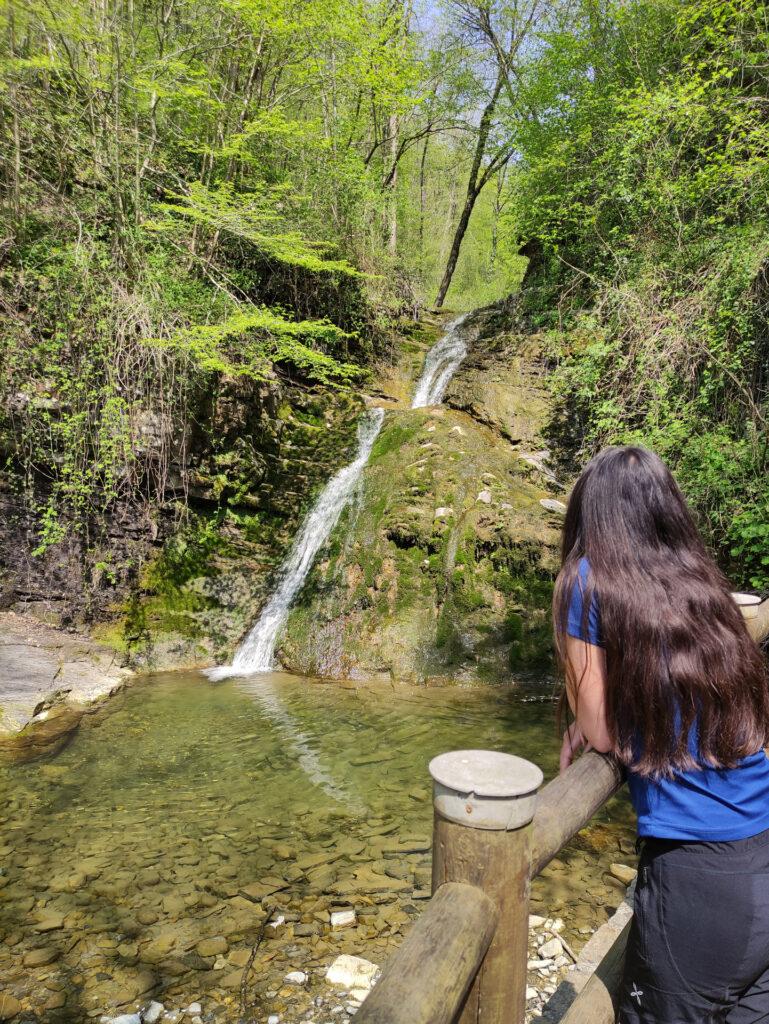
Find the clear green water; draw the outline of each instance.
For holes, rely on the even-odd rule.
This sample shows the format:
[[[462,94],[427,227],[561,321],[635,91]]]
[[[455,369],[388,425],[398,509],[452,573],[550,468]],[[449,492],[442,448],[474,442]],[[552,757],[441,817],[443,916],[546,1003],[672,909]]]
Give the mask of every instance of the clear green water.
[[[422,907],[429,883],[431,807],[427,762],[450,748],[479,747],[512,752],[538,763],[549,778],[558,767],[553,704],[543,689],[485,690],[343,687],[276,674],[214,684],[197,674],[174,673],[140,680],[86,722],[63,752],[50,761],[0,769],[3,832],[0,919],[0,984],[23,1003],[29,1020],[79,1021],[130,1008],[153,994],[171,1008],[199,998],[209,1019],[238,1021],[242,967],[268,913],[282,913],[286,922],[263,933],[246,995],[260,1020],[273,1011],[292,1021],[313,1014],[313,998],[335,998],[321,976],[338,953],[354,953],[382,964]],[[568,939],[576,945],[619,904],[621,892],[604,877],[610,861],[625,860],[634,825],[626,800],[614,801],[534,885],[532,912],[564,917]],[[332,931],[327,918],[335,906],[352,906],[358,913],[356,927]],[[310,973],[304,990],[283,985],[283,976],[294,968]]]

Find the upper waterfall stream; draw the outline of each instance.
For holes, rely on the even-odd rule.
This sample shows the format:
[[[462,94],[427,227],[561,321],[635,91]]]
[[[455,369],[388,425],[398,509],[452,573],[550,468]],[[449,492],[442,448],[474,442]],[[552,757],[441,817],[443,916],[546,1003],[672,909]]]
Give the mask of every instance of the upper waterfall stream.
[[[289,553],[280,569],[276,588],[229,665],[209,669],[206,673],[211,680],[270,671],[273,667],[274,650],[294,600],[301,589],[318,553],[329,537],[352,495],[383,424],[384,408],[376,407],[364,413],[358,425],[358,448],[355,459],[336,473],[324,488],[299,529]],[[415,389],[411,408],[417,408],[439,404],[452,377],[467,354],[467,346],[459,330],[468,315],[464,314],[448,324],[445,334],[427,352],[422,373]]]
[[[460,330],[468,314],[463,314],[448,325],[446,333],[440,339],[427,353],[422,374],[417,384],[412,402],[412,408],[418,408],[440,404],[450,381],[467,354],[467,346]]]

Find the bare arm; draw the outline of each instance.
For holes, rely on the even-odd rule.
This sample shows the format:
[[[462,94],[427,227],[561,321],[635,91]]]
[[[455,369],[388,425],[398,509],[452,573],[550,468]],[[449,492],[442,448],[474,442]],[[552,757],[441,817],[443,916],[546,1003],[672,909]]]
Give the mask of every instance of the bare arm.
[[[566,692],[570,707],[575,716],[575,721],[565,734],[561,755],[561,769],[567,767],[571,762],[577,749],[584,743],[590,748],[606,753],[613,749],[613,743],[607,727],[605,713],[606,689],[606,673],[605,652],[601,647],[587,643],[580,639],[568,636],[566,640]]]

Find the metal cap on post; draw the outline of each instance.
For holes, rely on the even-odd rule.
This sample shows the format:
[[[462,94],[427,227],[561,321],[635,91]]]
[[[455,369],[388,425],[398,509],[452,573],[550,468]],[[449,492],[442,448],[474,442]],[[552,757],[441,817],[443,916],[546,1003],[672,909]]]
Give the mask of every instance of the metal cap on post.
[[[761,603],[761,598],[757,595],[749,593],[732,592],[731,596],[740,609],[744,618],[749,620],[755,618],[758,613],[758,607]]]
[[[441,754],[431,760],[428,770],[434,781],[434,807],[445,819],[474,828],[496,830],[513,830],[528,824],[533,818],[537,791],[543,780],[543,773],[536,765],[522,758],[505,753],[480,750],[462,750]]]

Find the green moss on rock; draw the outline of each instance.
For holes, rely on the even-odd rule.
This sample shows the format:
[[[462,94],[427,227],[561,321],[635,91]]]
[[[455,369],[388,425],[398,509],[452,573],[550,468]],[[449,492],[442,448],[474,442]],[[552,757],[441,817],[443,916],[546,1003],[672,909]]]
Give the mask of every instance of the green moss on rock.
[[[549,606],[556,561],[557,533],[538,501],[550,492],[520,473],[519,461],[508,442],[462,413],[442,408],[430,410],[398,410],[390,413],[364,473],[362,499],[344,514],[327,551],[313,571],[291,615],[279,651],[282,662],[292,670],[337,677],[389,673],[393,678],[429,682],[484,679],[510,680],[512,673],[550,663]]]

